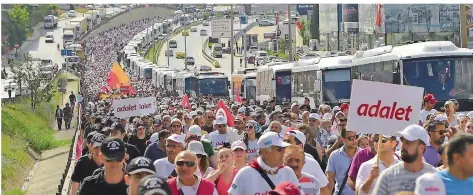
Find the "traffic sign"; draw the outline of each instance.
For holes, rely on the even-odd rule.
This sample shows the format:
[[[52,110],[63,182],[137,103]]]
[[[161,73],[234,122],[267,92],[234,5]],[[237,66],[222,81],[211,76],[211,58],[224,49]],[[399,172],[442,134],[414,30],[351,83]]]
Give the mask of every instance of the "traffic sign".
[[[72,50],[69,50],[61,49],[61,56],[72,56]]]
[[[211,26],[212,34],[212,38],[231,38],[231,20],[229,19],[221,19],[217,20],[212,20]]]
[[[289,40],[289,35],[287,34],[285,34],[285,39],[286,41]]]
[[[67,85],[67,80],[62,78],[60,79],[59,79],[58,83],[58,87],[61,89],[66,89]]]

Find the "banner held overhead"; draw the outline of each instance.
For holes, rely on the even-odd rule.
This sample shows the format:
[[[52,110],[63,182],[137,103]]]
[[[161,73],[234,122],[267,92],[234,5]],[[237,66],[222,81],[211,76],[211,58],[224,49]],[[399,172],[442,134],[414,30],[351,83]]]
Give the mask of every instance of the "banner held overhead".
[[[121,99],[113,100],[113,104],[114,116],[120,118],[124,118],[134,116],[140,116],[144,114],[148,114],[153,113],[157,110],[156,98],[154,97],[148,97],[144,98],[133,98]]]

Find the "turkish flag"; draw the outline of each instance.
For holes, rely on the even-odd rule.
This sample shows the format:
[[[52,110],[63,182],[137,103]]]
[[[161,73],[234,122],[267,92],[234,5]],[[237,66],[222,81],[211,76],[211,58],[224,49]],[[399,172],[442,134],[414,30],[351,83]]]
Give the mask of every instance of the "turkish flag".
[[[377,11],[376,22],[376,26],[381,27],[382,17],[381,8],[381,4],[377,4]]]
[[[226,117],[227,121],[227,125],[231,127],[234,127],[234,118],[231,112],[225,104],[223,100],[221,99],[220,99],[217,104],[216,110],[215,113],[216,117],[218,115],[222,115]]]
[[[188,97],[187,92],[183,97],[180,104],[183,108],[187,108],[186,107],[189,109],[191,109],[191,106],[189,100],[189,95]]]
[[[296,25],[299,30],[303,30],[304,28],[304,27],[299,20],[298,22],[297,20]]]

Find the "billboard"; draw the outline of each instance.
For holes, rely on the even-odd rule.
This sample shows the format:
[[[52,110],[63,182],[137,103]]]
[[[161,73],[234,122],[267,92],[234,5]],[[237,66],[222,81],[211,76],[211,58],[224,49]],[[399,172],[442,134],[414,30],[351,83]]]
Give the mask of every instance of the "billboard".
[[[468,48],[473,48],[473,13],[472,8],[473,10],[473,4],[468,4],[463,6],[465,6],[465,15],[463,16],[465,21],[462,25],[465,25],[461,28],[463,32],[464,33],[467,35],[461,37],[465,37]]]
[[[342,4],[342,22],[358,22],[358,4]]]
[[[321,34],[326,33],[337,32],[338,30],[338,23],[332,21],[338,21],[337,6],[336,4],[320,4],[319,7],[319,29]]]
[[[386,33],[406,33],[444,32],[452,32],[459,31],[459,4],[384,4],[384,15],[385,29]]]
[[[297,12],[302,16],[303,15],[309,15],[309,10],[313,10],[313,6],[315,5],[312,4],[297,4],[296,7]]]

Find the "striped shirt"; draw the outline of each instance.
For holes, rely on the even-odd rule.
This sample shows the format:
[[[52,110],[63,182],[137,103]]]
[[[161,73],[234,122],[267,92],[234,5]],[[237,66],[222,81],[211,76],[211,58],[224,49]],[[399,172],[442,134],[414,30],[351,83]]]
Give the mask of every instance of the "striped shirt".
[[[304,172],[302,172],[300,177],[299,180],[301,187],[305,194],[306,195],[317,195],[319,194],[320,186],[318,181],[315,177]]]
[[[393,165],[382,172],[378,178],[374,188],[372,194],[381,195],[394,195],[401,191],[414,192],[416,179],[425,173],[434,173],[438,171],[431,165],[423,161],[423,166],[422,170],[414,173],[409,171],[404,168],[404,162],[397,163],[396,165]]]

